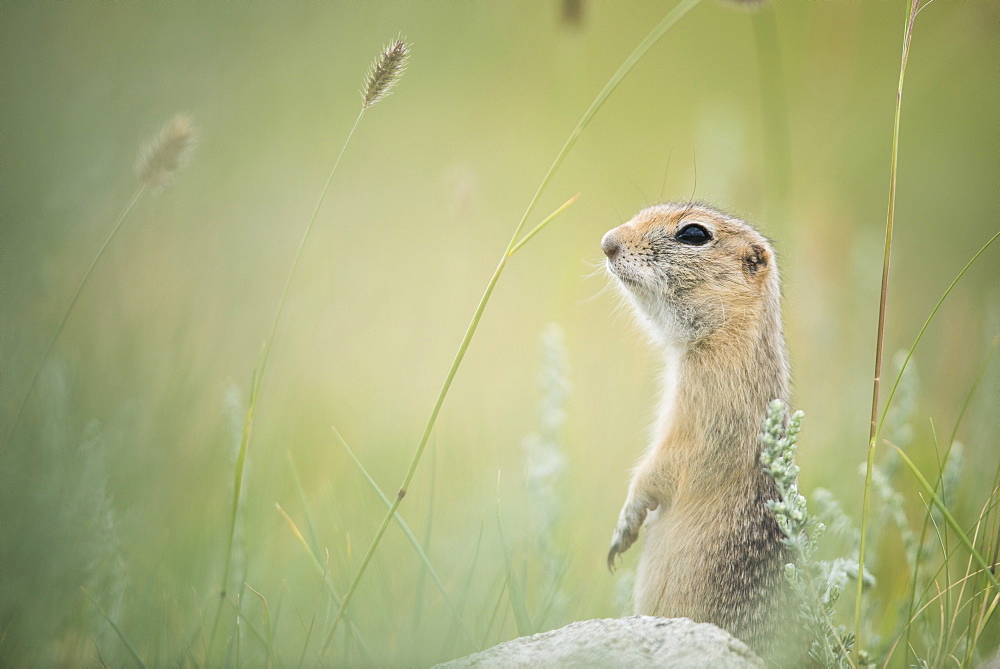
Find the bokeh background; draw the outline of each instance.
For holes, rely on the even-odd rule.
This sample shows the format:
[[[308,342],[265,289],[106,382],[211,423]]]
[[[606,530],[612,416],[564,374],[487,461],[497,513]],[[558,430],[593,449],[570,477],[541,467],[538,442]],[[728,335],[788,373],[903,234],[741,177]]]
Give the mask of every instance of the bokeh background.
[[[673,2],[568,1],[539,3],[3,3],[0,66],[3,196],[0,200],[0,426],[5,430],[82,273],[138,182],[132,168],[137,149],[177,112],[190,113],[199,130],[199,146],[173,186],[142,198],[94,272],[0,456],[0,652],[6,663],[121,663],[131,658],[109,619],[149,663],[315,663],[336,608],[311,557],[275,507],[278,502],[327,564],[330,583],[343,594],[386,509],[330,428],[335,425],[385,494],[393,497],[474,307],[531,195],[571,129],[608,78]],[[794,405],[808,414],[800,452],[803,491],[824,485],[857,518],[866,450],[894,106],[905,12],[905,2],[776,2],[754,7],[704,0],[640,62],[590,124],[542,197],[529,226],[578,192],[580,200],[514,257],[488,306],[401,510],[445,587],[445,598],[398,525],[391,526],[349,609],[351,640],[338,633],[323,659],[329,662],[427,663],[576,620],[624,613],[635,549],[614,576],[604,566],[608,539],[653,416],[660,364],[600,269],[600,237],[658,199],[704,199],[748,219],[775,241],[784,278],[786,328],[795,377]],[[998,227],[1000,208],[1000,5],[974,0],[932,3],[917,19],[903,100],[896,227],[886,329],[887,375],[949,283]],[[1000,247],[988,250],[957,286],[916,350],[905,434],[895,434],[930,477],[1000,326]],[[230,580],[215,647],[206,651],[222,583],[236,454],[253,371],[302,231],[360,105],[359,88],[372,57],[399,33],[413,45],[410,66],[392,95],[369,110],[344,157],[294,279],[257,406]],[[970,525],[989,496],[1000,457],[1000,368],[995,360],[983,374],[956,435],[966,448],[955,512]],[[906,589],[897,534],[887,529],[874,570],[881,580],[873,599],[887,611]],[[901,470],[894,480],[916,525],[924,512],[911,476]]]

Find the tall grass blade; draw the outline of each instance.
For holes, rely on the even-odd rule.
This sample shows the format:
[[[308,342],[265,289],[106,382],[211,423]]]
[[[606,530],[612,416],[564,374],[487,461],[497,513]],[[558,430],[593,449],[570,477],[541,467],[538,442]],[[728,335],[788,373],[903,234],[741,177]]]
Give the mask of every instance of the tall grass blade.
[[[404,534],[417,553],[427,572],[431,577],[454,616],[455,621],[459,626],[468,641],[472,642],[473,638],[453,601],[420,542],[409,526],[398,511],[393,514]],[[364,467],[359,459],[336,428],[331,426],[332,430],[341,444],[364,477],[387,508],[392,508],[392,503]]]
[[[438,415],[460,365],[466,353],[494,289],[510,257],[511,250],[514,246],[519,229],[517,229],[492,276],[482,296],[453,361],[436,401],[408,470],[393,502],[378,529],[363,558],[361,563],[344,596],[344,600],[334,619],[326,640],[321,658],[325,655],[325,651],[332,639],[345,610],[373,556],[375,551],[405,494],[414,475]]]
[[[890,173],[889,194],[879,307],[870,430],[862,511],[858,574],[864,574],[866,539],[872,474],[877,436],[877,423],[887,296],[895,206],[901,102],[906,65],[908,58],[914,23],[920,0],[911,0],[906,18],[894,118]],[[863,579],[858,578],[856,594],[854,630],[855,646],[855,661],[859,663],[862,650],[861,621],[863,594]]]
[[[384,518],[344,597],[344,603],[335,618],[325,644],[324,649],[333,637],[340,619],[368,565],[396,509],[401,502],[411,481],[441,407],[495,286],[513,252],[521,246],[518,242],[521,232],[540,197],[554,174],[580,135],[610,95],[641,58],[691,9],[698,4],[699,0],[681,0],[626,59],[601,90],[573,129],[540,183],[515,229],[496,269],[488,284],[470,325],[455,357],[432,411],[395,501]],[[535,234],[543,227],[540,223],[528,236]]]
[[[49,340],[26,388],[16,406],[2,443],[6,445],[10,439],[31,393],[37,384],[42,370],[61,334],[84,288],[105,251],[135,206],[147,190],[165,187],[171,182],[175,174],[183,165],[195,141],[195,130],[190,118],[183,115],[177,115],[167,122],[157,135],[143,146],[136,161],[136,170],[140,179],[140,183],[116,219],[77,285],[74,292]]]
[[[275,655],[273,641],[273,631],[271,618],[267,600],[261,593],[245,582],[244,586],[261,601],[263,608],[263,616],[264,636],[263,641],[269,660],[269,667],[278,664],[277,659]]]
[[[1000,332],[993,339],[984,361],[981,365],[976,377],[967,392],[948,440],[948,445],[944,457],[944,462],[947,463],[960,426],[975,394],[987,370],[1000,341]],[[920,569],[922,557],[922,551],[918,548],[924,544],[928,527],[929,515],[925,515],[921,530],[914,562],[912,584],[908,602],[906,619],[912,623],[913,609],[917,602],[917,575]],[[935,492],[941,485],[944,473],[944,467],[939,467],[939,474],[935,486]],[[909,648],[911,625],[907,624],[905,633],[906,647]],[[926,588],[921,598],[926,594]]]
[[[936,493],[928,481],[904,451],[893,444],[888,444],[897,451],[904,463],[918,481],[932,502],[939,510],[949,526],[977,563],[983,570],[988,580],[994,588],[1000,589],[1000,583],[993,572],[992,568],[975,547],[964,530],[955,519],[948,508]]]
[[[309,546],[314,554],[319,554],[319,544],[315,527],[315,523],[312,516],[298,470],[293,457],[291,451],[286,451],[286,459],[289,465],[295,487],[301,503],[306,520],[306,526],[309,533]]]
[[[38,382],[43,368],[54,348],[85,286],[106,249],[146,190],[145,184],[140,184],[133,193],[130,199],[117,218],[111,229],[104,239],[77,285],[69,302],[64,310],[59,322],[49,339],[32,376],[17,404],[5,434],[3,444],[7,444],[12,436],[25,407],[27,401]]]
[[[216,637],[224,603],[227,596],[226,590],[228,586],[238,518],[247,458],[251,428],[255,411],[260,377],[266,348],[262,353],[253,371],[251,382],[251,394],[246,413],[234,470],[233,496],[230,511],[230,519],[227,536],[227,543],[223,573],[220,586],[219,600],[213,622],[206,653],[210,656]]]
[[[532,211],[551,178],[584,129],[607,99],[633,67],[658,40],[691,9],[698,4],[699,0],[681,0],[636,48],[614,74],[584,113],[560,150],[540,184],[516,227],[498,266],[490,280],[470,325],[456,355],[430,416],[409,468],[392,506],[383,520],[345,595],[343,603],[335,618],[328,637],[328,642],[332,638],[337,626],[393,515],[401,502],[418,464],[445,397],[477,327],[483,311]]]
[[[95,598],[90,595],[85,589],[81,588],[82,592],[109,624],[121,640],[132,657],[135,661],[142,669],[146,669],[147,665],[132,644]]]
[[[480,531],[477,538],[475,546],[466,577],[461,590],[462,598],[457,604],[460,617],[465,610],[471,590],[473,576],[474,576],[483,537],[483,525],[481,524]],[[441,657],[449,657],[449,651],[454,647],[455,627],[458,621],[454,621],[446,636],[445,641],[440,653]],[[478,650],[479,648],[473,640],[470,650]]]
[[[330,186],[348,146],[367,110],[385,95],[398,78],[409,54],[408,47],[397,39],[375,62],[368,77],[363,98],[363,105],[337,156],[303,233],[282,289],[269,335],[265,340],[262,355],[253,376],[250,402],[241,443],[237,476],[237,488],[234,492],[234,501],[230,526],[235,527],[238,502],[243,474],[242,469],[252,430],[254,413],[260,389],[279,324],[285,307],[289,289],[299,263],[303,250],[313,228]],[[221,598],[225,599],[225,591],[231,559],[232,545],[232,530],[226,555],[221,588]],[[217,614],[211,639],[214,640],[218,618]],[[218,609],[221,613],[221,601]]]
[[[579,193],[571,198],[565,203],[553,212],[527,233],[512,247],[507,255],[512,256],[532,238],[579,198]]]
[[[339,607],[342,603],[342,599],[330,579],[327,566],[320,562],[319,558],[312,550],[309,544],[293,520],[277,502],[274,506],[289,526],[296,538],[310,557],[314,566],[323,579],[326,586],[335,605]],[[370,647],[352,621],[348,621],[348,627],[351,634],[366,656],[371,657]]]

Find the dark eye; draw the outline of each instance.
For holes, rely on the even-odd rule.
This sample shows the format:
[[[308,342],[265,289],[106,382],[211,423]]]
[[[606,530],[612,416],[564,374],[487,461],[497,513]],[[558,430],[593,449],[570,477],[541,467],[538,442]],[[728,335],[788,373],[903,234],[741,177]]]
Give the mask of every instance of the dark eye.
[[[676,239],[682,243],[689,245],[704,245],[712,239],[711,233],[704,227],[698,224],[688,224],[679,230],[675,236]]]

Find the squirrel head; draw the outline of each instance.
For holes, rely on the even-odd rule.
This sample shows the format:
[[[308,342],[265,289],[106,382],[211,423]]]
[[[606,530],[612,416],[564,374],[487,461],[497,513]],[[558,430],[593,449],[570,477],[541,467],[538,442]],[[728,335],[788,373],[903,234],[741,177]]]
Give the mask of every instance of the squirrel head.
[[[760,329],[754,325],[780,321],[780,287],[773,249],[767,239],[745,222],[703,204],[687,203],[667,203],[646,207],[628,222],[608,232],[602,240],[602,248],[607,257],[606,266],[633,302],[651,334],[660,343],[686,347],[712,347],[760,335]]]

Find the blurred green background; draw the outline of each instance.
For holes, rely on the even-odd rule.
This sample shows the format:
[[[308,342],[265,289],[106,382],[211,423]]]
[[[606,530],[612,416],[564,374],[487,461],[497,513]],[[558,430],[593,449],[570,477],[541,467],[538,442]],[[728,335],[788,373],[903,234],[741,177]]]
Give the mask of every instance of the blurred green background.
[[[177,111],[192,114],[201,140],[175,185],[142,199],[94,272],[0,456],[0,656],[8,663],[130,662],[122,642],[80,589],[98,601],[144,659],[151,663],[266,662],[269,643],[278,663],[315,662],[335,610],[309,555],[275,507],[279,502],[321,555],[328,551],[329,580],[342,594],[386,509],[330,430],[335,425],[388,496],[394,496],[465,327],[515,225],[560,146],[598,90],[673,2],[572,2],[448,3],[3,3],[0,68],[3,196],[0,200],[0,428],[9,429],[14,410],[79,279],[137,183],[132,167],[137,148]],[[794,405],[808,414],[800,454],[803,490],[825,485],[854,513],[860,508],[867,437],[894,107],[905,2],[774,2],[757,10],[706,0],[684,17],[630,74],[588,127],[540,201],[529,226],[578,192],[581,199],[512,259],[483,318],[401,511],[426,549],[452,603],[443,598],[399,527],[392,525],[347,614],[367,647],[338,635],[324,659],[332,662],[429,663],[574,620],[623,614],[634,548],[614,577],[604,565],[608,539],[653,417],[659,362],[600,270],[600,237],[653,200],[700,198],[743,216],[776,242],[784,279],[786,328],[795,378]],[[950,280],[998,228],[1000,208],[1000,4],[986,1],[934,2],[917,19],[903,102],[896,230],[887,319],[887,369],[895,350],[907,347]],[[991,248],[953,291],[916,352],[917,391],[908,439],[918,465],[935,474],[935,441],[947,438],[1000,325],[1000,248]],[[372,57],[398,33],[413,44],[410,66],[392,95],[368,111],[341,164],[295,277],[257,405],[230,591],[246,613],[239,625],[227,604],[214,651],[205,651],[219,597],[238,444],[251,376],[302,231],[360,104],[359,88]],[[1000,378],[992,362],[958,431],[967,463],[955,510],[969,524],[989,496],[1000,453]],[[885,605],[904,590],[891,567],[898,540],[887,531],[878,597]],[[923,514],[912,479],[901,473],[897,484],[914,519]]]

